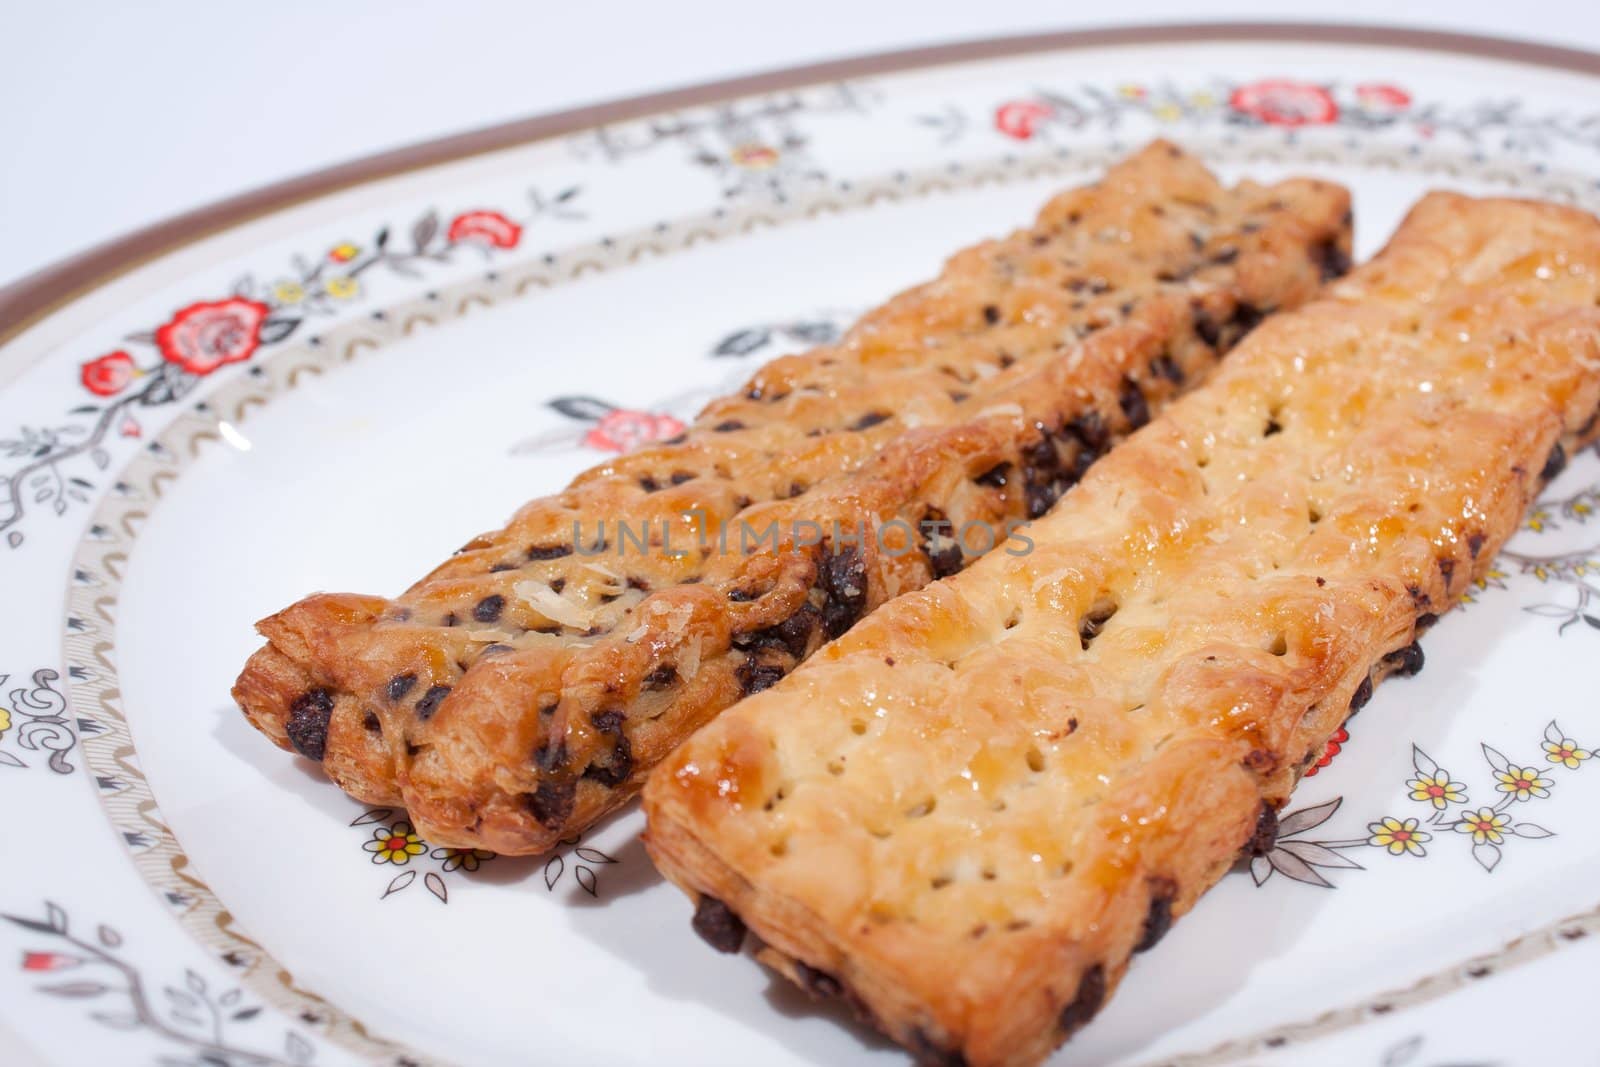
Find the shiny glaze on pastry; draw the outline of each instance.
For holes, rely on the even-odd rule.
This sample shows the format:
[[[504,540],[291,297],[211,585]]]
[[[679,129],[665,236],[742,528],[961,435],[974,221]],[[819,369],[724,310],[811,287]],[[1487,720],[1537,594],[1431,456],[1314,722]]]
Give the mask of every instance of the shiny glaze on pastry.
[[[815,994],[846,996],[865,1017],[929,1063],[1033,1064],[1091,1018],[1118,984],[1133,954],[1150,948],[1242,854],[1270,848],[1277,810],[1347,716],[1362,707],[1383,675],[1422,667],[1418,636],[1486,570],[1540,488],[1596,430],[1600,385],[1600,221],[1568,207],[1434,193],[1416,206],[1384,252],[1301,309],[1267,319],[1212,377],[1095,465],[1047,516],[1029,526],[1030,554],[991,553],[958,575],[888,603],[775,686],[721,715],[657,768],[644,792],[648,847],[658,866],[697,900],[695,925],[718,949],[737,949],[748,926],[766,960]]]
[[[398,598],[319,593],[261,622],[267,642],[243,671],[233,693],[252,722],[278,745],[319,761],[339,786],[368,803],[401,804],[433,843],[529,854],[548,848],[633,796],[651,768],[696,728],[739,699],[768,686],[888,597],[958,570],[968,559],[949,535],[976,521],[998,528],[1042,514],[1111,444],[1209,373],[1219,355],[1269,311],[1300,303],[1348,264],[1348,196],[1341,187],[1305,180],[1225,189],[1195,159],[1159,142],[1112,169],[1100,182],[1056,196],[1031,227],[956,254],[939,277],[866,315],[839,343],[766,364],[739,393],[711,403],[683,438],[591,468],[562,492],[525,505],[503,529],[481,536]],[[698,548],[696,535],[731,523],[781,535],[751,551]],[[896,520],[915,537],[892,553],[858,531]],[[834,523],[863,543],[834,553]],[[648,550],[616,527],[652,530]],[[802,520],[829,533],[809,548]]]

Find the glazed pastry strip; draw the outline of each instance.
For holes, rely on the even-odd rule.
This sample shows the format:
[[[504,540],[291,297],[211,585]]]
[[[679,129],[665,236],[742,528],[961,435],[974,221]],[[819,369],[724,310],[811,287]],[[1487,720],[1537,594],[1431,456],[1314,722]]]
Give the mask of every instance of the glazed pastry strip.
[[[1433,194],[1415,208],[1385,251],[1303,309],[1270,318],[1233,353],[1214,377],[1098,463],[1047,517],[1028,526],[1031,553],[993,552],[958,575],[889,603],[771,689],[724,713],[656,770],[645,791],[648,848],[660,869],[698,900],[694,925],[720,948],[736,948],[747,926],[763,943],[762,957],[817,994],[844,994],[882,1030],[928,1060],[988,1065],[1035,1063],[1098,1010],[1137,951],[1150,948],[1242,852],[1269,847],[1277,809],[1341,723],[1370,697],[1375,680],[1422,666],[1417,636],[1482,575],[1538,490],[1596,430],[1600,367],[1600,222],[1571,208]]]
[[[1197,161],[1159,143],[1112,169],[1101,182],[1054,198],[1031,228],[956,254],[938,280],[903,294],[867,316],[837,344],[766,365],[739,395],[713,402],[680,441],[634,453],[584,473],[563,493],[527,504],[504,529],[480,537],[399,598],[314,595],[259,624],[269,643],[248,664],[234,691],[250,720],[279,745],[319,760],[339,785],[370,803],[403,803],[430,841],[517,853],[543,851],[635,794],[651,767],[697,727],[743,696],[767,687],[886,598],[953,572],[992,542],[983,531],[1041,515],[1111,444],[1209,373],[1220,354],[1269,311],[1300,303],[1348,263],[1348,197],[1341,188],[1307,180],[1224,189]],[[889,522],[908,532],[909,542],[884,547],[873,531]],[[856,547],[835,553],[835,538],[854,537]],[[706,535],[733,525],[725,546]]]

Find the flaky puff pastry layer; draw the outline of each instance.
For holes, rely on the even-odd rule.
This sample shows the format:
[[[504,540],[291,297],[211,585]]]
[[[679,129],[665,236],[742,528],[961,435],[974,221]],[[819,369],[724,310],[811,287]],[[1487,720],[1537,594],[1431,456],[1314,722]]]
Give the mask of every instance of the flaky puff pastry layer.
[[[1386,249],[1305,308],[1271,318],[1242,343],[1213,378],[1100,461],[1045,518],[1030,525],[1031,554],[992,553],[960,574],[887,604],[775,686],[721,715],[658,768],[645,789],[648,849],[660,869],[698,900],[695,926],[721,949],[736,947],[746,926],[763,942],[762,957],[817,993],[846,995],[877,1026],[925,1059],[986,1065],[1035,1063],[1091,1017],[1118,983],[1135,951],[1146,948],[1247,850],[1269,845],[1276,808],[1378,677],[1422,664],[1415,638],[1483,573],[1544,481],[1595,431],[1600,374],[1600,221],[1575,209],[1434,193],[1416,206]]]
[[[1176,147],[1158,142],[1115,167],[1099,182],[1053,198],[1032,227],[956,254],[938,280],[901,295],[867,316],[838,343],[767,364],[739,394],[712,403],[681,441],[642,450],[581,474],[565,492],[527,504],[505,528],[482,536],[399,598],[317,594],[261,622],[266,644],[243,670],[233,693],[252,722],[278,745],[318,760],[339,786],[369,803],[402,804],[431,842],[515,853],[541,852],[634,796],[649,770],[697,727],[744,695],[761,690],[888,597],[959,569],[965,559],[953,536],[972,522],[996,528],[1043,513],[1103,450],[1209,372],[1221,354],[1267,311],[1300,303],[1348,263],[1348,196],[1341,187],[1305,180],[1227,188]],[[855,532],[853,553],[795,545],[821,531],[832,549],[835,529]],[[891,522],[917,539],[885,553],[869,532]],[[697,535],[731,523],[734,539],[701,552]],[[981,525],[968,546],[984,548]]]

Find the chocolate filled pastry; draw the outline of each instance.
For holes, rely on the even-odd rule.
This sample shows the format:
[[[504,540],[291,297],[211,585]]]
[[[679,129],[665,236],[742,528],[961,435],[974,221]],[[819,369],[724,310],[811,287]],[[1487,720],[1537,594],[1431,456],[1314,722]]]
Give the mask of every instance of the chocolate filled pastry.
[[[1220,356],[1270,312],[1301,304],[1349,263],[1349,198],[1341,187],[1307,179],[1224,188],[1197,160],[1159,142],[1112,168],[1099,182],[1054,197],[1031,227],[957,253],[940,276],[869,313],[838,343],[767,363],[739,393],[711,403],[683,437],[589,469],[563,491],[525,505],[504,528],[478,537],[398,598],[318,593],[259,623],[267,644],[248,662],[233,691],[249,720],[279,746],[320,762],[337,785],[366,802],[402,805],[432,843],[534,854],[581,830],[637,793],[649,771],[695,730],[744,696],[767,688],[886,599],[958,571],[1019,523],[1040,516],[1113,444],[1209,375]]]
[[[1097,463],[1048,515],[1027,527],[1031,552],[993,551],[957,575],[889,602],[774,686],[719,716],[657,768],[644,791],[648,849],[660,869],[697,901],[693,925],[718,949],[733,950],[753,934],[760,957],[815,994],[845,997],[865,1017],[928,1063],[1034,1064],[1092,1018],[1116,988],[1134,954],[1149,949],[1244,852],[1270,849],[1277,811],[1332,735],[1386,675],[1422,667],[1418,637],[1483,575],[1545,481],[1596,434],[1600,383],[1600,220],[1569,207],[1434,193],[1414,208],[1385,251],[1301,309],[1271,317],[1210,378]]]

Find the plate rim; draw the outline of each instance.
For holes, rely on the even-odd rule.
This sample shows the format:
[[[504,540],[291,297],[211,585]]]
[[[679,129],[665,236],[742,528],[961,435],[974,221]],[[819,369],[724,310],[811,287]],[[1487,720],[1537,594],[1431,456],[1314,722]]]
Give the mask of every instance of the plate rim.
[[[50,317],[111,282],[161,258],[247,223],[362,185],[616,123],[752,95],[791,90],[824,83],[1056,51],[1173,43],[1269,42],[1400,48],[1512,62],[1600,78],[1600,52],[1521,39],[1402,25],[1339,22],[1207,21],[1117,25],[982,38],[879,52],[781,68],[544,113],[434,138],[336,163],[192,208],[57,260],[0,288],[0,348],[9,344]]]

